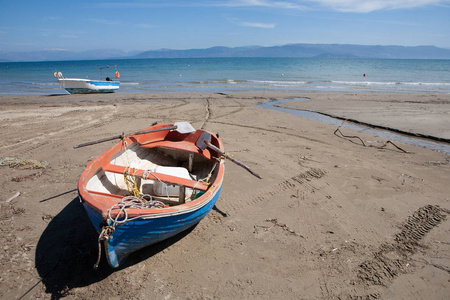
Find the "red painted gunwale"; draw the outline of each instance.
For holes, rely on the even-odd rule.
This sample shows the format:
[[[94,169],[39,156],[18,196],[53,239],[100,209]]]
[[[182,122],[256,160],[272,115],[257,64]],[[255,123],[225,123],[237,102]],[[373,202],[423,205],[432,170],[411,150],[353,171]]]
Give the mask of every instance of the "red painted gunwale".
[[[78,188],[79,194],[83,202],[91,207],[102,215],[102,219],[106,221],[110,207],[120,201],[123,196],[97,192],[90,192],[86,187],[90,179],[102,168],[106,169],[111,166],[111,160],[115,154],[124,149],[124,142],[120,141],[88,164],[81,175],[78,184]],[[126,143],[129,145],[135,142],[142,147],[150,148],[153,147],[162,147],[176,149],[196,153],[201,155],[209,159],[219,158],[221,154],[209,149],[200,150],[195,143],[204,130],[197,130],[196,132],[188,134],[181,134],[175,131],[166,130],[162,131],[126,137]],[[217,176],[202,196],[194,200],[180,205],[162,208],[146,209],[127,209],[128,217],[130,218],[144,215],[165,216],[195,209],[202,206],[207,203],[221,186],[223,180],[224,170],[224,159],[221,159],[217,167]],[[211,143],[223,151],[223,143],[215,134],[211,133]],[[159,124],[143,129],[144,130],[163,128],[173,126],[173,124]],[[113,219],[116,216],[112,214]]]

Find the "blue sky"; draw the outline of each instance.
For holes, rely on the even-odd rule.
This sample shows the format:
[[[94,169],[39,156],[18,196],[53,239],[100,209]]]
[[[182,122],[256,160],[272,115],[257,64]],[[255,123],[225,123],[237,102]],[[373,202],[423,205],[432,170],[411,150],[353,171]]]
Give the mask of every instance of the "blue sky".
[[[295,43],[328,43],[374,45],[402,45],[406,46],[429,45],[450,48],[450,0],[314,0],[302,1],[239,0],[235,1],[219,0],[196,0],[192,1],[170,0],[142,1],[98,1],[94,0],[58,1],[42,1],[0,0],[0,51],[32,51],[48,49],[62,49],[76,51],[103,49],[119,49],[127,51],[137,50],[141,51],[165,48],[178,49],[206,48],[219,45],[232,47],[252,45],[271,46]]]

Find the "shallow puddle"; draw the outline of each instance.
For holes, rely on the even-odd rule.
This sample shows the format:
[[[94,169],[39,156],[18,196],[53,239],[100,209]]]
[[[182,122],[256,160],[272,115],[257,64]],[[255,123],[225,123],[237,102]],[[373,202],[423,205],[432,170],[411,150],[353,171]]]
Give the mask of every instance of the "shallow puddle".
[[[341,128],[346,128],[362,132],[367,133],[393,141],[396,141],[437,151],[448,154],[450,154],[450,144],[443,142],[438,142],[423,138],[405,135],[388,130],[381,129],[359,124],[352,123],[348,121],[344,123],[340,120],[317,113],[306,111],[277,107],[278,104],[299,101],[305,101],[310,100],[307,98],[294,98],[296,99],[280,100],[272,100],[259,105],[261,107],[275,110],[318,121],[338,126],[342,124]]]

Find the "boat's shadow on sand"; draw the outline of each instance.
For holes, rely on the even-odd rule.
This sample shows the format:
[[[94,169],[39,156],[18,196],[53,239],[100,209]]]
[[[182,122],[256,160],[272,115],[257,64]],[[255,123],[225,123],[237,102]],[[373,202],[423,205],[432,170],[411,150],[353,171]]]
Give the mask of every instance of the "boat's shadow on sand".
[[[83,207],[78,198],[75,198],[57,215],[51,220],[41,236],[36,248],[36,268],[46,288],[46,292],[52,294],[51,299],[58,299],[69,294],[71,289],[78,287],[83,287],[102,280],[118,269],[113,269],[107,265],[103,249],[100,265],[96,271],[93,267],[98,257],[98,235],[85,212]],[[195,226],[186,231],[166,240],[138,251],[130,255],[120,269],[126,268],[142,261],[154,255],[175,243],[191,232]]]

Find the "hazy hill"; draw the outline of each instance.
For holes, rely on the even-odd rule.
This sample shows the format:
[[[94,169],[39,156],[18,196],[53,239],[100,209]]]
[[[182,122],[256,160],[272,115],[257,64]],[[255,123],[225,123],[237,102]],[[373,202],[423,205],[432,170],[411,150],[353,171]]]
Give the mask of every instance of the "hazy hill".
[[[194,57],[286,57],[307,58],[316,57],[339,58],[375,58],[398,59],[450,59],[450,49],[439,48],[434,46],[418,46],[414,47],[396,46],[376,46],[356,45],[334,44],[291,44],[282,46],[264,47],[257,46],[228,48],[230,47],[215,47],[204,49],[176,50],[165,49],[142,52],[134,57],[139,58],[171,58]]]
[[[416,46],[412,47],[402,46],[356,45],[344,44],[287,44],[289,45],[266,47],[257,46],[237,47],[224,47],[220,46],[202,49],[195,49],[179,50],[165,49],[153,50],[142,52],[134,51],[130,52],[114,49],[107,49],[78,52],[59,50],[49,50],[29,52],[0,52],[0,61],[49,61],[72,60],[109,59],[119,59],[158,58],[197,58],[220,57],[280,57],[311,58],[315,57],[324,58],[370,58],[393,59],[450,59],[450,49],[440,48],[433,46]]]
[[[18,62],[25,61],[59,61],[82,60],[107,59],[110,58],[126,58],[130,56],[135,55],[141,51],[128,52],[116,49],[98,49],[96,50],[91,50],[87,51],[79,52],[64,50],[44,50],[40,51],[20,52],[6,52],[0,51],[0,61],[7,62],[7,61],[11,62],[14,61]]]

